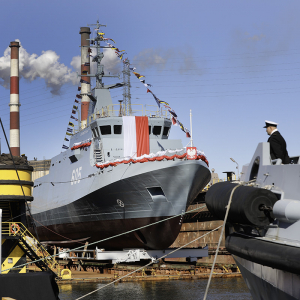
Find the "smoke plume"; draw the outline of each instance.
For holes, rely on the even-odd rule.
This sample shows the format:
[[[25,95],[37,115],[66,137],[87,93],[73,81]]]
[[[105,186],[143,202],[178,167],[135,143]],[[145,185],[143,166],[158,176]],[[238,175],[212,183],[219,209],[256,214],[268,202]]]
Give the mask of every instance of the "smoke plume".
[[[198,65],[195,60],[192,50],[188,50],[184,53],[178,50],[172,49],[166,50],[149,48],[142,51],[136,55],[133,59],[133,65],[137,67],[140,70],[145,70],[149,68],[154,68],[159,71],[163,71],[167,67],[182,74],[188,72],[194,74],[202,75],[203,71]]]
[[[19,40],[15,40],[20,43],[19,54],[19,77],[31,81],[38,79],[43,79],[47,87],[50,88],[50,92],[54,95],[58,95],[61,93],[61,89],[64,84],[70,83],[74,85],[78,84],[79,80],[77,74],[73,69],[68,67],[64,64],[59,62],[60,56],[52,50],[42,51],[41,55],[34,54],[29,54],[22,46]],[[6,88],[9,88],[10,82],[10,56],[11,50],[8,46],[1,58],[0,56],[0,85]],[[120,69],[120,61],[111,49],[104,49],[105,56],[102,61],[105,67],[105,71],[108,72],[117,73]],[[80,72],[80,64],[81,66],[80,56],[76,56],[72,58],[70,65],[78,72]],[[96,70],[96,63],[91,64],[93,74]]]
[[[104,66],[104,70],[105,74],[106,74],[110,73],[114,75],[119,73],[121,70],[121,61],[116,55],[113,49],[105,48],[103,50],[104,57],[101,62]],[[81,72],[81,56],[79,55],[72,58],[71,65],[77,72]],[[96,51],[93,47],[92,49],[91,56],[91,74],[95,74],[97,70],[96,62],[92,62],[92,57],[96,55]]]

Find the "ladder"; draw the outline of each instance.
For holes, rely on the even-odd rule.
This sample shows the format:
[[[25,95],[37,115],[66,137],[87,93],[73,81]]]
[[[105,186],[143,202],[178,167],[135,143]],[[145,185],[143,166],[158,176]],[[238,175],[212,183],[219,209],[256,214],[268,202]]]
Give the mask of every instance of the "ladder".
[[[52,257],[40,243],[35,238],[21,222],[2,222],[2,235],[6,235],[19,237],[18,242],[20,247],[32,261],[36,261],[35,264],[43,271],[50,270],[57,278],[59,271],[57,267],[58,265],[54,257]]]
[[[99,149],[94,149],[94,154],[95,162],[98,163],[102,163],[103,161],[102,151]]]

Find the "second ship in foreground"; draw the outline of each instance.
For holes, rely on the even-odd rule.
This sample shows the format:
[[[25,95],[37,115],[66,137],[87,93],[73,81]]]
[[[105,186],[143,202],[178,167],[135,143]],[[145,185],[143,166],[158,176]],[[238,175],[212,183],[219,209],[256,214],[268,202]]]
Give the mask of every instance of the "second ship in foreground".
[[[299,156],[292,157],[290,164],[282,164],[281,159],[271,160],[269,143],[259,143],[250,163],[243,167],[243,175],[241,181],[236,183],[226,182],[218,183],[212,186],[206,195],[206,202],[209,210],[216,217],[224,219],[226,208],[232,192],[232,200],[228,215],[227,226],[226,248],[233,256],[244,278],[254,300],[290,300],[300,299],[300,234],[300,189],[300,173]]]
[[[35,181],[33,194],[32,213],[39,238],[49,244],[67,246],[79,242],[94,242],[177,215],[183,214],[191,203],[210,180],[210,173],[205,156],[201,152],[194,153],[194,159],[189,160],[180,140],[172,140],[168,139],[172,123],[171,117],[161,110],[147,111],[145,107],[141,108],[142,116],[133,116],[137,113],[129,103],[113,105],[109,89],[121,87],[124,83],[104,86],[102,80],[105,75],[101,61],[103,57],[100,44],[103,40],[103,34],[98,34],[95,39],[90,39],[90,27],[82,27],[80,31],[81,37],[81,101],[81,126],[70,138],[70,148],[51,159],[50,173]],[[97,244],[100,248],[110,249],[137,248],[165,249],[174,242],[181,228],[181,216]],[[96,86],[91,92],[90,77],[90,40],[98,52],[92,60],[97,62],[97,73],[91,76],[96,77]]]

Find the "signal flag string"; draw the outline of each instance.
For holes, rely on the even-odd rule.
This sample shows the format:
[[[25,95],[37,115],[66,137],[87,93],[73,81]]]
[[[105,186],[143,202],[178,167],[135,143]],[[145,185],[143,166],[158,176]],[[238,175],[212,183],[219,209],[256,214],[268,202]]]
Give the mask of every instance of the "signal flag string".
[[[65,141],[69,142],[69,140],[67,136],[72,136],[73,134],[73,129],[75,126],[73,122],[73,121],[74,120],[78,122],[79,121],[79,119],[72,115],[77,113],[78,108],[78,104],[80,104],[81,103],[79,99],[80,99],[83,97],[79,94],[77,94],[75,100],[74,99],[74,104],[72,108],[72,112],[69,120],[68,125],[66,132],[66,134],[64,140]],[[64,145],[64,143],[63,142],[62,149],[69,149],[69,146]],[[78,91],[82,90],[81,89],[80,85],[79,87],[78,85]],[[72,120],[70,119],[74,119]],[[81,83],[81,80],[80,81]]]
[[[178,117],[174,110],[170,107],[169,103],[166,102],[161,100],[148,88],[153,86],[152,85],[148,83],[146,83],[145,78],[145,76],[137,72],[135,72],[136,68],[134,67],[129,67],[130,71],[136,76],[147,89],[147,93],[151,93],[157,104],[160,109],[160,107],[161,103],[167,109],[172,116],[172,121],[173,125],[178,126],[176,125],[180,126],[181,130],[186,133],[186,137],[190,138],[190,132],[178,119]],[[107,42],[106,43],[110,49],[115,50],[115,53],[119,59],[123,61],[123,63],[128,64],[129,66],[128,58],[123,58],[124,54],[128,54],[124,50],[120,50],[115,46],[108,42],[109,39],[115,43],[117,43],[112,39],[108,38],[104,38],[105,33],[101,32],[97,32],[97,35],[99,35],[101,40],[105,42]],[[95,30],[99,30],[99,28],[97,29]]]

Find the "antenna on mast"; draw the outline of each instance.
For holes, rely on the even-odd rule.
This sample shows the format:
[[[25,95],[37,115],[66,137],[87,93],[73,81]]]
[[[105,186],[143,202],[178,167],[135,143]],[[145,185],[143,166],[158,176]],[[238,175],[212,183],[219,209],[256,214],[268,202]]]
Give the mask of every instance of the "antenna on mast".
[[[87,26],[96,26],[95,30],[99,30],[100,28],[100,27],[104,26],[102,27],[106,27],[106,25],[103,25],[99,23],[99,19],[98,19],[96,24],[87,24]]]
[[[122,70],[123,76],[123,84],[124,82],[123,91],[123,97],[125,109],[125,114],[131,116],[132,114],[131,103],[131,99],[130,86],[131,88],[130,79],[131,73],[129,67],[130,67],[130,63],[128,59],[124,62],[123,60],[123,72]]]
[[[92,42],[90,43],[94,46],[89,46],[92,48],[96,48],[97,54],[93,57],[92,61],[97,63],[97,67],[96,74],[92,74],[86,75],[92,77],[96,77],[96,88],[99,89],[104,88],[104,83],[103,85],[102,78],[105,77],[120,77],[117,75],[104,75],[104,67],[101,63],[101,59],[102,60],[104,56],[103,52],[100,51],[100,48],[108,48],[108,47],[100,45],[100,41],[103,41],[103,36],[106,34],[99,32],[100,27],[106,27],[106,25],[100,24],[98,19],[96,24],[91,24],[88,26],[96,26],[95,30],[97,30],[97,34],[95,38],[91,39],[88,39]]]
[[[193,147],[193,143],[192,132],[192,111],[190,108],[190,134],[191,138],[190,139],[191,147]]]

